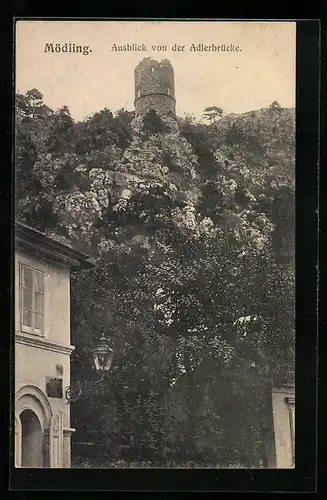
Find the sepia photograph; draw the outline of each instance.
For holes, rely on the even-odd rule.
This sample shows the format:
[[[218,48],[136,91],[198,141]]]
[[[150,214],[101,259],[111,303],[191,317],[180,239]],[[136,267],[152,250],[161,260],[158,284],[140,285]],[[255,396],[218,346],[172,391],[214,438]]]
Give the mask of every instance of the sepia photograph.
[[[295,181],[296,21],[205,21],[25,20],[15,24],[14,208],[15,228],[14,294],[15,306],[14,356],[14,460],[16,468],[109,469],[293,469],[295,465]]]

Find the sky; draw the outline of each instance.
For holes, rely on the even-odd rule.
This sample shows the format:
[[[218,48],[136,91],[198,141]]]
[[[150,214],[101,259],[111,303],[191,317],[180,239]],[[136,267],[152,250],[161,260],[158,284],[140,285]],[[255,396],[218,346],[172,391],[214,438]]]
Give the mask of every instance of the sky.
[[[200,120],[204,108],[208,106],[219,106],[227,113],[240,113],[265,107],[276,101],[283,107],[295,107],[296,24],[292,22],[198,21],[36,21],[23,20],[16,23],[16,93],[23,93],[35,87],[43,94],[44,103],[55,110],[67,104],[74,119],[81,120],[106,107],[114,111],[121,108],[134,110],[134,67],[145,57],[151,57],[157,60],[169,59],[174,67],[176,110],[178,115],[193,114]],[[87,56],[80,53],[45,52],[45,43],[62,44],[67,43],[89,47],[91,51]],[[238,46],[240,51],[190,51],[191,44]],[[144,43],[148,51],[112,51],[114,45],[139,44]],[[174,44],[185,46],[183,51],[172,51]],[[153,50],[153,46],[165,45],[168,51]]]

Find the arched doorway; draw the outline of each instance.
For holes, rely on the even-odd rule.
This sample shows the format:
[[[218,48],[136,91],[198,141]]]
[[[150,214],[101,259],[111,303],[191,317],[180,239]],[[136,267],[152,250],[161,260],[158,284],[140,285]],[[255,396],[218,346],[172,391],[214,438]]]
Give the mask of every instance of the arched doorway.
[[[21,461],[22,467],[27,467],[38,468],[43,467],[44,463],[43,456],[43,434],[41,424],[36,414],[30,409],[24,409],[20,415],[22,438]]]
[[[15,461],[16,467],[49,467],[50,454],[51,450],[49,436],[49,432],[53,415],[50,404],[42,389],[33,384],[26,383],[21,385],[16,393],[15,400],[15,435],[16,439],[15,450]],[[31,448],[35,448],[32,452],[28,452]]]

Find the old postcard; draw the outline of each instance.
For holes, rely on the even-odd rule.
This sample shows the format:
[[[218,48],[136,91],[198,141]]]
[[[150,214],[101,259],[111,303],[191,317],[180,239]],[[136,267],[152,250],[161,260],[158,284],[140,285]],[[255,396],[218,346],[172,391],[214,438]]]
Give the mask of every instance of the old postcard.
[[[296,23],[264,21],[87,21],[21,20],[16,23],[15,82],[15,464],[17,468],[188,469],[292,469],[295,465],[295,289],[294,284]]]

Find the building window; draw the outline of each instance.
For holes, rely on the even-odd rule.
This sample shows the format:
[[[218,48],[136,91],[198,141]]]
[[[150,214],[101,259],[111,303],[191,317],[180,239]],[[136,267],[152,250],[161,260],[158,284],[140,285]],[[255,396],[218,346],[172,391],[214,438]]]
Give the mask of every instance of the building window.
[[[21,327],[23,331],[39,335],[43,335],[44,331],[44,273],[22,264],[21,267]]]

